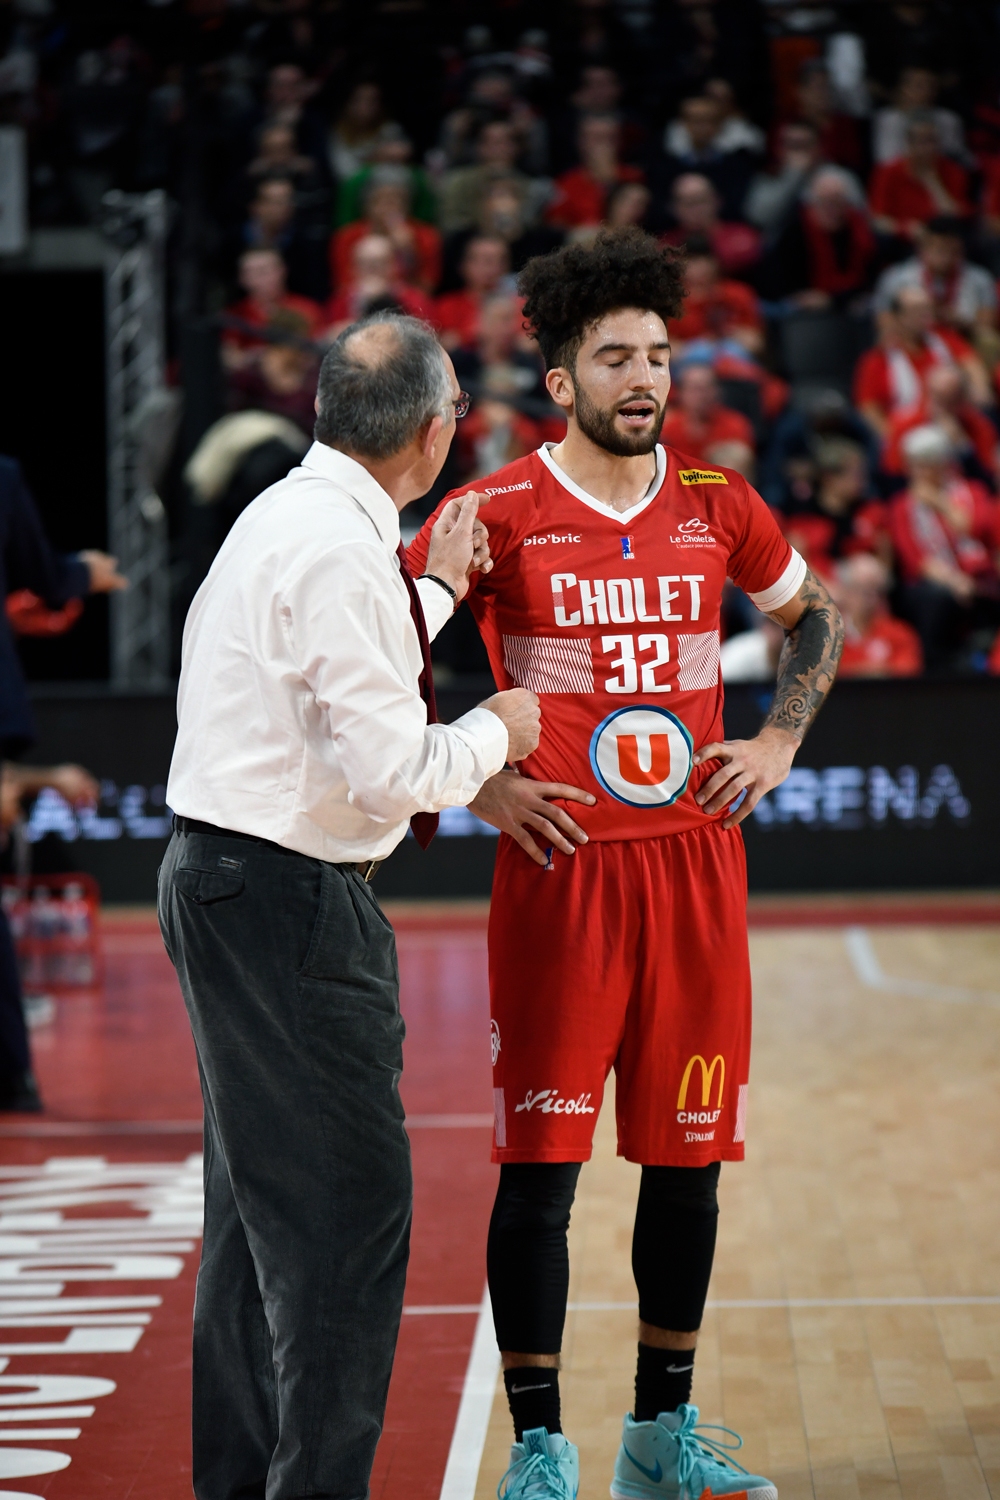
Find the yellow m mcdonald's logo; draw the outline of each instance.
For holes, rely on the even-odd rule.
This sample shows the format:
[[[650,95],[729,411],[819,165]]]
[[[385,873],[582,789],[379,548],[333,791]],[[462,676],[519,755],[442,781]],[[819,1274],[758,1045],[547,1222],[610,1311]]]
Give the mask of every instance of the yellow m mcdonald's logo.
[[[725,1065],[723,1057],[717,1053],[709,1067],[702,1055],[696,1054],[689,1061],[684,1071],[678,1096],[677,1108],[680,1112],[686,1108],[688,1090],[691,1076],[696,1064],[700,1065],[702,1078],[701,1105],[703,1109],[708,1107],[713,1079],[717,1066],[719,1070],[719,1076],[716,1108],[722,1108],[725,1074]]]

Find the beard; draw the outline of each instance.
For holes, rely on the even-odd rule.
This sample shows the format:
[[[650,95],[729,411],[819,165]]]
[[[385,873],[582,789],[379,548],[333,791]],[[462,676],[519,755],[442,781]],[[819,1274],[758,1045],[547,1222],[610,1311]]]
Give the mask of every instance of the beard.
[[[653,452],[659,440],[665,411],[651,396],[641,398],[651,401],[655,408],[654,426],[644,433],[621,432],[614,426],[619,407],[604,409],[597,406],[573,376],[575,398],[574,413],[581,431],[597,446],[614,456],[625,457],[639,456]],[[627,406],[633,403],[627,400],[622,405]]]

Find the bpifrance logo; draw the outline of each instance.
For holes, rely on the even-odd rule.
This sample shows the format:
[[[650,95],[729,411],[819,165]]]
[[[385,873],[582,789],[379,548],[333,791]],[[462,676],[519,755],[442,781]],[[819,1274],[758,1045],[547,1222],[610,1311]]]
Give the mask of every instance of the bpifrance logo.
[[[718,471],[695,469],[678,471],[678,477],[683,485],[688,486],[699,484],[723,484],[728,485],[728,480],[725,475]]]
[[[663,807],[674,803],[687,786],[692,766],[693,742],[689,731],[675,715],[660,707],[642,706],[617,710],[605,718],[595,729],[590,744],[591,765],[600,784],[616,800],[634,807]]]
[[[635,556],[632,544],[633,540],[632,536],[624,536],[620,537],[623,560],[634,560]]]
[[[722,1109],[725,1080],[725,1063],[721,1054],[716,1054],[709,1065],[703,1056],[696,1054],[690,1058],[683,1073],[677,1100],[677,1122],[683,1124],[716,1124]],[[701,1087],[700,1096],[701,1109],[687,1109],[690,1082],[696,1066],[700,1068]],[[716,1069],[718,1069],[718,1087],[715,1108],[710,1107],[711,1095]]]

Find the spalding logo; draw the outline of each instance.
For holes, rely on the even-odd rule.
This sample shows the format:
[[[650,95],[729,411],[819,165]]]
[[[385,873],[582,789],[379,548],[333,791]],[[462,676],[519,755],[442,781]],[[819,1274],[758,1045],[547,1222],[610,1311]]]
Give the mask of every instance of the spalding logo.
[[[680,470],[678,476],[682,484],[687,486],[699,484],[728,484],[728,480],[725,475],[718,471],[713,471],[696,469]]]

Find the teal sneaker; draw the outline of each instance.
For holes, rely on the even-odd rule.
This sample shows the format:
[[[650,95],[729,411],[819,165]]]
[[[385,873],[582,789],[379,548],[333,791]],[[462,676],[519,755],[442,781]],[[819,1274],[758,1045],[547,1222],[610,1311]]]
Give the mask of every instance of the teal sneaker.
[[[742,1448],[742,1439],[728,1428],[713,1426],[698,1427],[698,1407],[682,1404],[675,1413],[661,1413],[655,1422],[635,1422],[629,1414],[624,1417],[623,1437],[610,1490],[613,1500],[713,1500],[720,1496],[730,1500],[778,1500],[777,1488],[768,1479],[753,1475],[725,1456],[725,1451]],[[705,1435],[716,1430],[736,1439],[734,1443],[720,1443]]]
[[[560,1433],[550,1435],[545,1427],[524,1431],[521,1443],[512,1444],[510,1465],[497,1490],[498,1500],[576,1500],[579,1484],[579,1457],[577,1448]]]

